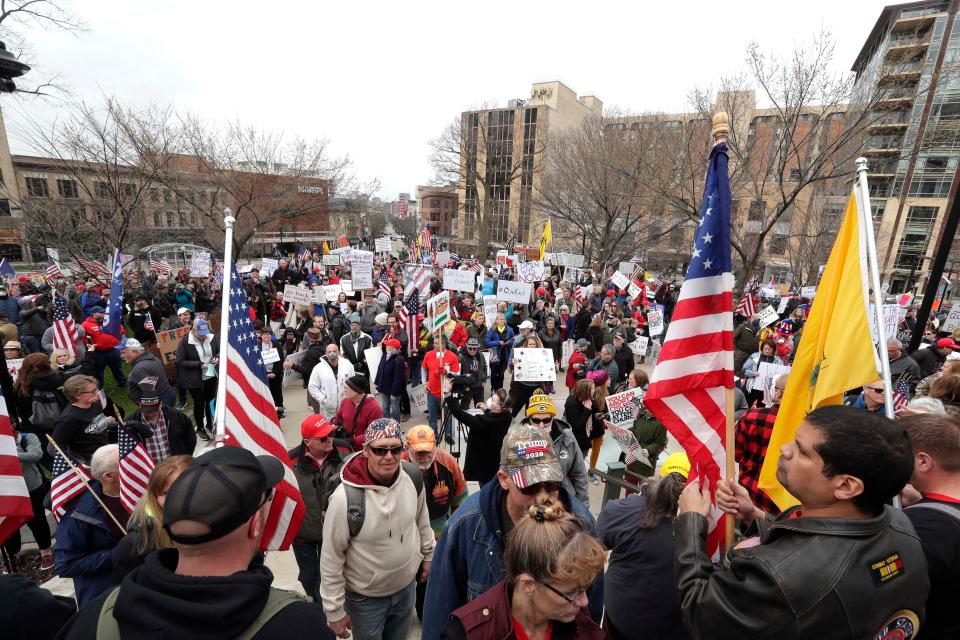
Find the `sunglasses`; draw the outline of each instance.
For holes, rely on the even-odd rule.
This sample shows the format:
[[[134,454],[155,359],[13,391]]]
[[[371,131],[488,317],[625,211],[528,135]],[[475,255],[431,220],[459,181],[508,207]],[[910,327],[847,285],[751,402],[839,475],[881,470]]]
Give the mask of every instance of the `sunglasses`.
[[[865,389],[872,391],[876,393],[882,393],[884,392],[884,388],[865,387]]]
[[[526,496],[533,496],[538,494],[542,489],[550,493],[558,492],[562,484],[558,482],[541,482],[522,488],[518,487],[519,491]]]
[[[586,593],[586,589],[579,589],[569,594],[566,594],[560,591],[551,585],[543,581],[537,580],[537,582],[569,603],[574,604],[577,598]]]
[[[529,419],[531,423],[543,425],[552,423],[554,417],[550,416],[552,417],[540,418],[532,417]]]
[[[323,443],[327,442],[333,439],[333,435],[327,435],[322,437],[318,437],[306,438],[308,439]]]
[[[390,447],[376,447],[372,446],[368,447],[370,451],[375,455],[379,457],[384,457],[389,451],[394,457],[398,457],[402,452],[404,447],[401,445]]]

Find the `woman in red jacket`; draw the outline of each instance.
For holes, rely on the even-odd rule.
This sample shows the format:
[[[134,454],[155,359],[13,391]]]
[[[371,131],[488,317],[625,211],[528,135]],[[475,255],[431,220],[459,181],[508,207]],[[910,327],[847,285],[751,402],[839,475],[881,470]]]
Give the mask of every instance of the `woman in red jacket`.
[[[586,369],[586,360],[585,353],[590,345],[589,341],[581,338],[574,344],[574,350],[569,359],[567,364],[566,385],[571,391],[577,382],[585,377]]]
[[[332,422],[345,431],[345,438],[351,438],[356,451],[363,449],[365,429],[373,421],[383,417],[382,409],[376,399],[370,395],[369,383],[366,377],[362,375],[354,375],[346,381],[343,391],[344,398]]]

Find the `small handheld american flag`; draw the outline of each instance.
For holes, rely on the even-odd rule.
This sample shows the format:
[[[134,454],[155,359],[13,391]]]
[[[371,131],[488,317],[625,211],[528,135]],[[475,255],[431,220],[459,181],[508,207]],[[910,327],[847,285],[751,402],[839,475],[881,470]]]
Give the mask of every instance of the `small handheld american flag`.
[[[79,338],[79,331],[75,322],[69,311],[66,298],[54,293],[53,300],[54,304],[53,325],[53,336],[52,334],[53,345],[55,349],[64,349],[76,356],[80,354],[77,345]]]
[[[63,275],[60,269],[56,263],[52,258],[48,258],[48,265],[46,269],[46,279],[51,280],[61,278],[63,278]]]
[[[149,262],[150,268],[153,271],[161,275],[170,275],[172,272],[172,268],[170,264],[164,260],[151,258]]]
[[[85,467],[79,463],[72,464],[65,459],[60,451],[55,451],[52,464],[51,501],[51,510],[58,523],[67,512],[69,503],[85,491],[92,477]]]
[[[739,315],[750,319],[756,312],[756,302],[752,292],[748,290],[741,298],[735,310],[735,315]]]
[[[142,442],[125,424],[121,424],[118,429],[119,467],[120,499],[125,509],[132,513],[140,499],[146,494],[148,482],[155,465]]]

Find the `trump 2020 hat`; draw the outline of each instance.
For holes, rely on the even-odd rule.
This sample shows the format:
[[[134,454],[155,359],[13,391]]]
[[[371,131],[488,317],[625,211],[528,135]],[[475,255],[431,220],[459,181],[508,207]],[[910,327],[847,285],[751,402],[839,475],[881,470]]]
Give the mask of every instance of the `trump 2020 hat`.
[[[501,464],[517,488],[526,488],[542,482],[562,482],[564,476],[548,435],[542,428],[532,425],[519,424],[510,428],[504,438],[501,450]]]

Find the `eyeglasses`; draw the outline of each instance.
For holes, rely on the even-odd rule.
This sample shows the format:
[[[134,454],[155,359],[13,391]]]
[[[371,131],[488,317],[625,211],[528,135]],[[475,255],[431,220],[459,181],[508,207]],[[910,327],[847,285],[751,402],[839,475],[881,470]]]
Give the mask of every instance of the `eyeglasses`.
[[[575,604],[575,601],[582,595],[586,593],[586,589],[579,589],[569,594],[560,591],[546,582],[539,580],[535,580],[540,584],[566,601],[571,604]]]
[[[99,388],[94,388],[94,389],[82,391],[81,394],[98,394],[99,392]]]
[[[539,418],[533,417],[529,418],[530,422],[534,424],[539,424],[544,425],[552,423],[554,417],[550,416],[545,418]]]
[[[398,457],[402,453],[403,449],[402,444],[397,446],[389,447],[376,447],[372,446],[368,447],[370,451],[375,455],[379,457],[385,457],[388,452],[392,454],[394,457]]]
[[[550,493],[558,492],[562,483],[556,482],[541,482],[525,487],[518,487],[518,489],[524,496],[533,496],[538,494],[542,489]]]

